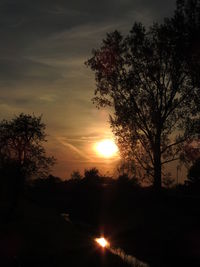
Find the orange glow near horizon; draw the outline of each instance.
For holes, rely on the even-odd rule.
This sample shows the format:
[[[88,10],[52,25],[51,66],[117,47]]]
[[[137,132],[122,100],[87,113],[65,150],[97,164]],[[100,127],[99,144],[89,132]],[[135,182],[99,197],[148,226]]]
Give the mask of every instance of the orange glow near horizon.
[[[95,144],[95,149],[98,155],[105,158],[110,158],[116,155],[117,155],[118,149],[117,145],[115,143],[112,139],[105,139],[101,141],[100,141]]]
[[[96,238],[95,240],[101,247],[106,248],[104,247],[109,247],[110,245],[108,241],[103,237],[99,238]]]

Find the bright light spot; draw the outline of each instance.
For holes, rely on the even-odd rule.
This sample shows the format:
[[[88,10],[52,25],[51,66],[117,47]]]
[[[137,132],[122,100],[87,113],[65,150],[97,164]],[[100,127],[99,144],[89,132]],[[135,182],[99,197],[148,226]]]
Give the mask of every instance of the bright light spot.
[[[118,148],[114,142],[114,141],[110,139],[107,139],[103,140],[99,142],[95,145],[95,148],[98,154],[106,158],[109,158],[113,156],[118,152]]]
[[[95,240],[101,247],[106,248],[104,247],[109,247],[110,245],[108,241],[103,237],[99,238],[96,238]]]

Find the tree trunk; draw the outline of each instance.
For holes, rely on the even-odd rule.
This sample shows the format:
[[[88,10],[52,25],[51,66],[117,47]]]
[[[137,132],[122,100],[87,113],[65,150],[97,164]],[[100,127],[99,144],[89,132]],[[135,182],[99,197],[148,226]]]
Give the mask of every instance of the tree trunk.
[[[20,167],[17,167],[14,172],[13,175],[14,177],[12,178],[13,182],[11,185],[11,189],[12,193],[11,194],[10,207],[8,211],[7,220],[8,221],[12,220],[13,216],[14,217],[17,210],[19,199],[22,193],[23,193],[24,185],[24,176],[22,172]]]
[[[159,192],[161,189],[162,184],[161,177],[161,157],[160,140],[160,135],[159,135],[157,136],[156,136],[154,152],[154,183],[153,183],[155,191]]]

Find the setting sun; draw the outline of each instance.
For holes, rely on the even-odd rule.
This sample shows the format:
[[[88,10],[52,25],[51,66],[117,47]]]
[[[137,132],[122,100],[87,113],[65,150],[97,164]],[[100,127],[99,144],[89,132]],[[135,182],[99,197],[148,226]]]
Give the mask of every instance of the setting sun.
[[[97,153],[101,156],[106,157],[104,158],[109,158],[113,156],[115,156],[118,151],[118,147],[116,145],[113,140],[109,139],[104,139],[106,140],[103,140],[99,142],[95,145],[95,149]]]

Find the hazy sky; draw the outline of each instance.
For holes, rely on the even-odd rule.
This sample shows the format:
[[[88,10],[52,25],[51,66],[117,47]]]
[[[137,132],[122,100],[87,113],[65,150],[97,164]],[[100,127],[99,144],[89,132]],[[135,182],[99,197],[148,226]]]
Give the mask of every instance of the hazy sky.
[[[113,170],[117,159],[107,160],[101,158],[96,155],[93,148],[95,142],[105,138],[112,137],[108,121],[108,112],[101,110],[97,110],[91,101],[95,86],[93,73],[85,67],[84,62],[90,57],[92,49],[98,47],[107,32],[117,29],[125,33],[129,30],[135,21],[140,21],[149,26],[154,21],[162,21],[163,18],[172,14],[175,7],[175,0],[162,1],[158,0],[69,0],[0,0],[0,7],[0,119],[9,118],[22,112],[39,115],[43,113],[43,121],[47,124],[48,142],[48,152],[57,158],[57,164],[54,169],[54,174],[59,175],[64,178],[69,177],[72,170],[82,169],[95,166],[104,172],[109,169]]]

